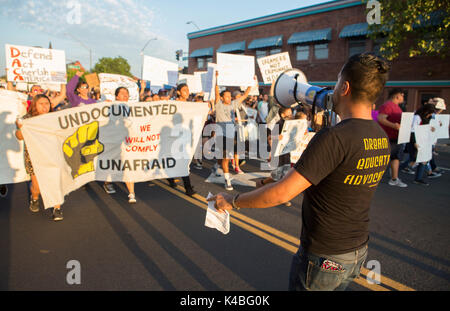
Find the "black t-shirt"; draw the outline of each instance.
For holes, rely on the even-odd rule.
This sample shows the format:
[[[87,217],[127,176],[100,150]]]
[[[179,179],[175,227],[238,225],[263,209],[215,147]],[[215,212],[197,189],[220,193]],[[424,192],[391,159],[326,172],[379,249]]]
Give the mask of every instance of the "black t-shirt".
[[[383,129],[375,121],[360,119],[347,119],[331,128],[325,128],[315,135],[295,166],[296,170],[313,184],[305,191],[302,209],[302,215],[303,225],[300,239],[303,247],[312,253],[328,255],[341,254],[358,249],[368,242],[369,209],[371,200],[389,162],[390,148],[389,140]]]

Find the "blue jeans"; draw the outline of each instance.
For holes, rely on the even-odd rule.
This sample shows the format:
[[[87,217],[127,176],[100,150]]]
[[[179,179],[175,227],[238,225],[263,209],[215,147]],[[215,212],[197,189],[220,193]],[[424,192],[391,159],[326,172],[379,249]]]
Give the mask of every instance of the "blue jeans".
[[[354,279],[359,276],[361,268],[366,260],[368,251],[367,252],[367,245],[359,249],[348,253],[336,255],[326,255],[314,254],[307,252],[301,245],[298,251],[293,257],[289,280],[289,291],[331,291],[336,290],[341,291],[345,290]],[[342,269],[338,271],[333,271],[327,270],[321,267],[325,260],[330,260],[335,263],[341,265]]]
[[[416,170],[415,179],[416,181],[423,180],[425,179],[426,173],[425,173],[427,168],[427,164],[419,163]]]

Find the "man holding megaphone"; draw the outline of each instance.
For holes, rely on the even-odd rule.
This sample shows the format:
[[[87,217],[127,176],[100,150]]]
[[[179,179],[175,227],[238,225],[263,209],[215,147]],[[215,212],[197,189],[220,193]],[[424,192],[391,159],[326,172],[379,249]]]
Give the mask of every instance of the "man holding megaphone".
[[[303,192],[301,243],[298,251],[293,258],[289,280],[289,290],[345,290],[349,283],[358,276],[366,258],[369,235],[369,213],[370,203],[389,161],[390,149],[388,137],[378,124],[371,117],[372,105],[382,92],[388,77],[389,65],[382,59],[370,53],[364,53],[351,56],[339,72],[338,80],[333,92],[314,87],[308,92],[311,87],[300,73],[281,75],[276,82],[274,95],[280,105],[289,106],[299,101],[327,109],[332,108],[340,117],[342,121],[333,127],[326,127],[316,134],[299,160],[283,179],[252,191],[234,196],[227,193],[220,193],[210,199],[218,210],[227,210],[243,208],[264,208],[277,206],[291,200]]]

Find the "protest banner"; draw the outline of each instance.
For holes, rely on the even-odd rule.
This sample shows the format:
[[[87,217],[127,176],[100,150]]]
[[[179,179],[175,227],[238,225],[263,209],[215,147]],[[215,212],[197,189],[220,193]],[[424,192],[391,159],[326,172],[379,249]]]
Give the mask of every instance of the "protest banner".
[[[51,83],[41,83],[40,85],[41,87],[44,91],[47,90],[55,92],[59,92],[61,90],[61,86],[57,84]]]
[[[47,49],[32,47],[6,44],[5,48],[7,75],[7,80],[10,81],[22,82],[39,83],[46,82],[62,84],[66,84],[66,73],[65,52],[62,50]]]
[[[432,157],[432,135],[430,123],[426,125],[420,125],[416,127],[415,131],[415,135],[416,143],[418,146],[418,150],[416,159],[416,163],[421,163],[428,162]]]
[[[90,88],[100,87],[100,81],[98,76],[97,73],[94,73],[90,74],[84,75],[84,77]]]
[[[140,182],[156,179],[187,176],[189,172],[189,165],[201,138],[203,126],[209,109],[207,103],[200,103],[169,101],[158,101],[154,102],[105,102],[63,110],[23,120],[22,131],[39,184],[45,208],[64,203],[64,196],[90,181],[133,182]]]
[[[150,56],[144,55],[143,60],[142,75],[142,79],[150,82],[152,86],[160,86],[161,88],[165,85],[176,86],[178,78],[178,64],[174,63]]]
[[[4,90],[0,90],[0,173],[0,184],[4,184],[17,183],[29,180],[29,177],[25,170],[24,163],[23,142],[19,141],[15,135],[17,118],[23,116],[26,112],[26,105],[22,104],[27,100],[27,96],[22,93]]]
[[[230,86],[243,87],[254,86],[255,67],[254,56],[241,55],[237,55],[224,53],[217,53],[217,71],[219,72],[218,79],[218,85],[223,86]]]
[[[288,52],[284,52],[277,54],[271,55],[257,59],[258,66],[259,66],[262,77],[265,84],[271,84],[276,81],[276,80],[281,73],[288,69],[291,69],[292,67]]]
[[[298,145],[296,150],[290,152],[290,157],[291,163],[297,163],[304,151],[315,134],[315,132],[309,132],[305,134]]]
[[[260,95],[259,90],[259,84],[257,79],[255,76],[254,80],[254,84],[251,89],[249,95],[250,96],[258,96]],[[240,87],[241,91],[245,91],[247,87],[244,87],[242,86]]]
[[[115,99],[115,90],[119,87],[126,87],[129,92],[129,101],[134,102],[139,101],[139,92],[138,87],[136,83],[132,78],[125,76],[116,74],[112,74],[100,73],[98,75],[100,83],[100,89],[103,99],[114,101]]]
[[[410,142],[410,138],[412,126],[413,119],[414,117],[414,113],[410,112],[403,112],[401,116],[400,129],[399,128],[398,140],[397,144],[401,144]]]
[[[289,153],[292,151],[297,150],[301,144],[303,138],[307,130],[307,120],[285,120],[283,128],[280,134],[282,137],[277,143],[275,149],[274,156],[278,156]]]

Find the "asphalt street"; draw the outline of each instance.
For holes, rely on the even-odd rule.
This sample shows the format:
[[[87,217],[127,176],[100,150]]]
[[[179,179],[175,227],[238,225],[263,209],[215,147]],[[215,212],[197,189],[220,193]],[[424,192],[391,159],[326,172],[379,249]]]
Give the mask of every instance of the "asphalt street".
[[[209,180],[212,162],[204,160],[204,168],[200,170],[191,167],[191,180],[198,194],[192,198],[185,196],[180,179],[177,190],[170,188],[165,180],[136,183],[137,204],[128,204],[126,188],[123,183],[115,183],[117,192],[111,195],[106,194],[100,182],[92,182],[68,195],[63,206],[64,221],[52,222],[50,209],[34,214],[28,210],[28,191],[26,183],[10,185],[8,196],[0,199],[0,290],[49,290],[121,290],[234,291],[287,291],[291,257],[298,247],[301,227],[301,195],[294,200],[291,207],[281,206],[262,210],[250,209],[231,212],[231,229],[227,235],[204,226],[206,211],[205,198],[209,192],[213,194],[224,191],[223,184]],[[350,291],[395,290],[450,290],[450,193],[450,148],[438,149],[437,164],[445,171],[441,177],[431,180],[428,187],[412,184],[414,176],[401,173],[400,178],[409,185],[406,189],[387,185],[390,173],[386,173],[376,192],[371,208],[369,254],[360,278],[349,286]],[[234,193],[252,190],[255,176],[260,176],[259,160],[249,160],[241,169],[254,175],[233,175]],[[74,259],[80,264],[80,284],[68,284],[67,277],[73,269],[66,264]],[[367,266],[367,262],[378,263],[381,275],[371,274],[372,266]],[[379,285],[369,283],[378,277]]]

